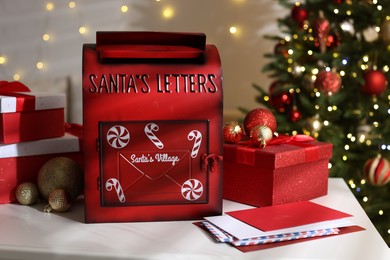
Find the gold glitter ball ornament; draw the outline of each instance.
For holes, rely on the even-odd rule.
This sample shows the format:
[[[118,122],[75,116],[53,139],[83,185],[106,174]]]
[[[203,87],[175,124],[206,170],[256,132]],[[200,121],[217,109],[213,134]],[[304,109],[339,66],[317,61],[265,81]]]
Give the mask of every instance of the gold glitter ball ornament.
[[[39,190],[44,198],[48,199],[49,195],[53,190],[58,189],[63,189],[69,193],[73,201],[80,195],[83,185],[83,177],[82,170],[78,163],[71,159],[66,157],[57,157],[47,161],[41,168],[39,172],[37,181]]]
[[[258,146],[261,148],[265,148],[267,144],[271,141],[273,137],[273,133],[271,129],[267,126],[263,125],[258,125],[253,128],[251,132],[251,136],[250,137],[253,145]]]
[[[31,205],[37,202],[39,195],[39,191],[37,185],[31,182],[26,182],[19,184],[16,190],[16,198],[19,203],[23,205]]]
[[[72,201],[71,197],[69,193],[63,189],[54,189],[56,190],[51,191],[48,198],[48,202],[49,204],[45,207],[44,211],[48,213],[52,211],[53,210],[57,212],[64,212],[69,210],[71,206],[71,201]]]

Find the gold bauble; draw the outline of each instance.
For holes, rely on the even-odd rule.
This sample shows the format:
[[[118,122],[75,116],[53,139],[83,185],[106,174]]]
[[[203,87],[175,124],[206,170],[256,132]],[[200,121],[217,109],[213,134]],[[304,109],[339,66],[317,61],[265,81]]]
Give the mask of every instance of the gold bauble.
[[[273,137],[273,133],[271,129],[267,126],[263,125],[259,125],[257,126],[256,126],[252,129],[250,137],[253,145],[258,146],[262,148],[265,148],[268,143],[270,142]]]
[[[39,192],[38,188],[35,183],[29,182],[25,182],[20,184],[19,184],[16,190],[16,198],[19,203],[23,205],[31,205],[37,202],[39,196]]]
[[[56,189],[63,189],[69,193],[73,201],[80,195],[83,185],[83,177],[82,170],[78,163],[71,159],[66,157],[56,157],[46,162],[41,168],[39,172],[37,181],[39,190],[44,198],[48,199],[50,192]]]
[[[51,191],[48,197],[48,202],[49,204],[45,207],[44,211],[47,212],[51,212],[51,210],[53,210],[59,212],[64,212],[69,210],[71,206],[71,201],[72,201],[71,197],[69,193],[63,189],[56,189],[52,191]]]

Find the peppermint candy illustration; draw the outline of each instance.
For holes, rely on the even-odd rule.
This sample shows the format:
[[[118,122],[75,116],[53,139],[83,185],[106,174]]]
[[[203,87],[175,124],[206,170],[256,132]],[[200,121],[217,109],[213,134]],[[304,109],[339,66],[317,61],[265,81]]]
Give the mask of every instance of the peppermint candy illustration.
[[[163,149],[164,147],[164,145],[153,132],[157,132],[159,129],[158,125],[154,123],[150,123],[145,126],[144,131],[146,135],[158,149]]]
[[[192,158],[196,158],[198,154],[201,145],[202,139],[202,133],[197,130],[192,130],[188,135],[187,139],[191,141],[194,140],[193,149],[192,147],[191,156]]]
[[[181,192],[183,197],[187,200],[192,201],[196,200],[201,197],[201,196],[203,193],[203,186],[201,182],[199,180],[195,179],[187,179],[189,180],[185,181],[181,187]]]
[[[114,187],[114,189],[117,195],[120,202],[123,203],[127,200],[126,199],[123,190],[119,181],[115,178],[111,178],[106,181],[106,185],[105,186],[107,191],[111,191]]]
[[[113,148],[117,148],[117,149],[125,147],[129,142],[130,140],[130,134],[128,130],[124,127],[119,125],[117,125],[110,128],[107,133],[107,141]]]

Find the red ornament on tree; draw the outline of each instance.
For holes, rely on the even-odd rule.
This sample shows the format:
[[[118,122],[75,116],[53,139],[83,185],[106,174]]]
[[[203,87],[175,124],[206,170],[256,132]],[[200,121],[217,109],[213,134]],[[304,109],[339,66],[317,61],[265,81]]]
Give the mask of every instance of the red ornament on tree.
[[[294,21],[295,21],[300,25],[298,26],[302,27],[304,23],[308,16],[308,11],[300,5],[294,5],[291,11],[291,15]]]
[[[290,107],[292,102],[291,99],[291,94],[287,92],[283,91],[278,91],[279,86],[280,82],[279,81],[275,81],[270,85],[269,90],[270,99],[270,103],[278,112],[283,113],[287,111]]]
[[[388,160],[384,158],[382,158],[380,154],[377,157],[369,159],[365,162],[364,169],[364,173],[366,178],[369,182],[370,183],[375,186],[383,186],[387,184],[390,180],[390,164]]]
[[[288,51],[285,45],[287,44],[279,43],[275,45],[274,49],[274,53],[278,55],[281,55],[286,58],[289,56]]]
[[[315,21],[314,22],[313,26],[314,28],[314,35],[316,38],[316,39],[318,42],[321,53],[324,53],[326,50],[328,37],[330,30],[330,25],[329,21],[322,17],[321,17]]]
[[[271,111],[265,108],[259,108],[251,110],[244,119],[244,128],[245,132],[249,137],[251,134],[252,129],[256,126],[266,126],[270,128],[272,132],[276,132],[277,124],[275,116],[273,115]]]
[[[385,91],[388,83],[387,79],[383,72],[375,70],[368,70],[364,75],[365,84],[362,86],[361,90],[365,93],[372,95],[379,95]]]
[[[230,143],[235,143],[239,142],[242,138],[243,134],[244,134],[242,128],[238,123],[239,122],[232,122],[228,123],[224,126],[223,131],[224,141]]]
[[[318,73],[314,86],[318,88],[321,92],[325,93],[330,96],[331,95],[336,93],[340,90],[342,83],[342,81],[340,75],[336,72],[323,70]]]
[[[289,113],[289,119],[293,122],[294,122],[298,121],[301,117],[301,113],[302,112],[298,111],[297,107],[294,106]]]

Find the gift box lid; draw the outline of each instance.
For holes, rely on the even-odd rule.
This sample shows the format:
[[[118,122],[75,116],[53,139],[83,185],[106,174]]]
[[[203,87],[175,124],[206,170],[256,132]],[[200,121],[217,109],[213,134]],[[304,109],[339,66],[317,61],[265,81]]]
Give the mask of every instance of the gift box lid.
[[[313,141],[298,141],[294,142],[269,145],[263,149],[254,147],[249,145],[248,142],[244,142],[237,144],[224,144],[225,161],[232,160],[238,163],[255,166],[256,165],[267,168],[274,169],[305,163],[316,161],[324,159],[329,159],[332,155],[332,144],[323,142]]]
[[[65,153],[72,152],[76,152],[80,151],[80,141],[78,136],[69,133],[65,133],[65,135],[61,137],[55,138],[43,139],[36,141],[25,142],[9,144],[0,144],[0,159],[3,158],[17,157],[38,155],[49,154]]]
[[[4,91],[4,93],[0,87],[0,113],[10,113],[26,111],[43,110],[53,109],[64,108],[66,104],[66,98],[65,94],[57,94],[42,92],[12,92]]]

